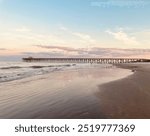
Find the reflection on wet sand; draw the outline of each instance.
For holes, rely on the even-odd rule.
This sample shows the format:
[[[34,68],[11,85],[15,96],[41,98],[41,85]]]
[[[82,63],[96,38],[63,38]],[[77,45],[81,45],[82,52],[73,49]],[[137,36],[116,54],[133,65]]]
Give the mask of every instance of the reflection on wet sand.
[[[131,74],[130,70],[126,70],[117,68],[86,68],[82,69],[70,70],[60,71],[35,77],[31,77],[29,78],[2,84],[0,86],[0,118],[107,118],[101,111],[100,103],[99,98],[95,97],[95,92],[99,90],[98,86],[103,83],[110,81],[119,79]]]

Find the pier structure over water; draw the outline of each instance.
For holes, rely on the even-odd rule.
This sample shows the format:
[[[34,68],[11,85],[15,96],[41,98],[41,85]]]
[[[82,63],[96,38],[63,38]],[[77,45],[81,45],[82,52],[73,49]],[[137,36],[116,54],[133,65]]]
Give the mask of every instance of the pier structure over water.
[[[131,58],[37,58],[30,57],[26,58],[23,58],[23,61],[26,62],[44,62],[59,63],[95,63],[110,64],[114,64],[125,63],[129,63],[144,62],[150,62],[150,59]]]

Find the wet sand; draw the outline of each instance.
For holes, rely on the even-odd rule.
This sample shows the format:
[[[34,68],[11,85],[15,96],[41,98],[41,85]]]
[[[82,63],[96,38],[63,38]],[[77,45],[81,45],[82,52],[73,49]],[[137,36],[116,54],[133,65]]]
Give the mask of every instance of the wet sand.
[[[19,119],[103,119],[108,118],[112,119],[119,118],[150,118],[150,64],[123,64],[117,66],[123,68],[123,69],[111,67],[102,68],[95,68],[79,69],[60,71],[48,74],[10,82],[0,84],[0,118]]]
[[[100,105],[102,113],[103,114],[108,118],[113,119],[119,119],[117,118],[126,119],[150,119],[150,64],[123,64],[117,66],[120,67],[127,69],[131,69],[134,73],[134,74],[126,78],[116,81],[105,84],[101,86],[99,86],[99,92],[96,93],[96,95],[100,100]]]
[[[101,112],[100,102],[99,98],[94,94],[99,91],[99,85],[107,82],[119,79],[131,74],[130,70],[125,70],[116,68],[111,66],[112,67],[100,68],[88,68],[69,70],[60,71],[47,74],[39,76],[31,77],[24,79],[3,83],[0,84],[0,118],[19,119],[65,119],[63,118],[72,119],[76,118],[78,119],[83,118],[81,119],[108,118]]]

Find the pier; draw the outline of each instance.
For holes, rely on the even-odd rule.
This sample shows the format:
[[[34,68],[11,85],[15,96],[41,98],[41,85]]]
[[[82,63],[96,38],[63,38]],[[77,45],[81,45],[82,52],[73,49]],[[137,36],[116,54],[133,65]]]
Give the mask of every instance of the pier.
[[[21,59],[25,62],[44,62],[59,63],[93,63],[108,64],[114,64],[125,63],[129,63],[144,62],[150,62],[150,59],[131,58],[37,58],[30,57],[26,58]]]

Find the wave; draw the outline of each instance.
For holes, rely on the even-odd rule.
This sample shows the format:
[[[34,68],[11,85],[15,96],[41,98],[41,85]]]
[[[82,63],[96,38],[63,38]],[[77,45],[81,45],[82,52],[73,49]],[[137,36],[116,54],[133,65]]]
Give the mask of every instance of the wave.
[[[52,72],[62,70],[68,67],[74,66],[77,64],[60,64],[58,65],[37,65],[16,66],[18,65],[14,66],[9,66],[1,67],[0,70],[1,68],[0,75],[0,83],[5,82],[16,80],[28,77],[39,75],[41,75]]]
[[[0,68],[1,69],[19,69],[23,67],[17,66],[12,66],[10,67],[4,67]]]
[[[46,67],[48,66],[30,66],[30,68],[37,69]]]
[[[37,69],[43,68],[54,67],[70,67],[72,65],[67,64],[69,65],[55,65],[43,66],[30,66],[30,68]]]
[[[52,65],[46,66],[42,66],[38,65],[40,66],[36,65],[35,65],[27,67],[14,66],[6,67],[1,67],[0,69],[4,70],[11,69],[15,69],[28,68],[38,69],[42,68],[44,68],[48,67],[46,68],[51,67],[68,67],[73,66],[76,64],[70,65],[72,64],[68,64],[64,65]]]

